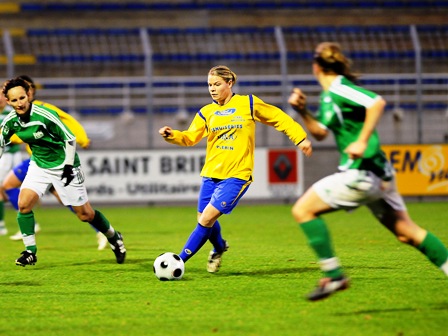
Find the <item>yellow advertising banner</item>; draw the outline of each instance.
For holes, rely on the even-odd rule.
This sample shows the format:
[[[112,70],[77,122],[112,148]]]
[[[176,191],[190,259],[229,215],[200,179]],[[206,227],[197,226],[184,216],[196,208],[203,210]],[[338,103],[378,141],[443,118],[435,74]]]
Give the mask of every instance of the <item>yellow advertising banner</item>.
[[[382,145],[382,149],[386,154],[396,172],[397,182],[398,189],[403,196],[425,196],[448,195],[448,145],[435,144],[433,145]]]

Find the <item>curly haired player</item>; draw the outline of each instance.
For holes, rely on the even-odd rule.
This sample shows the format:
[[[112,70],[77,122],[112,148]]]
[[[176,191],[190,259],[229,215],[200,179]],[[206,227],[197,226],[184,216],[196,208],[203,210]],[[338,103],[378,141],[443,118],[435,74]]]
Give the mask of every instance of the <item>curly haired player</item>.
[[[28,82],[21,78],[7,80],[3,88],[3,93],[14,110],[10,112],[1,124],[0,146],[1,152],[12,136],[16,135],[31,147],[32,154],[29,169],[21,188],[19,196],[19,210],[17,218],[23,237],[23,241],[26,249],[16,261],[17,266],[35,265],[37,258],[37,248],[35,236],[35,221],[33,211],[34,207],[50,186],[55,188],[63,204],[72,207],[78,218],[83,222],[87,222],[100,231],[107,237],[116,258],[117,263],[123,263],[126,255],[126,249],[124,245],[122,235],[113,228],[102,213],[91,207],[84,182],[84,175],[76,149],[76,138],[60,119],[57,113],[47,106],[39,106],[31,103]]]

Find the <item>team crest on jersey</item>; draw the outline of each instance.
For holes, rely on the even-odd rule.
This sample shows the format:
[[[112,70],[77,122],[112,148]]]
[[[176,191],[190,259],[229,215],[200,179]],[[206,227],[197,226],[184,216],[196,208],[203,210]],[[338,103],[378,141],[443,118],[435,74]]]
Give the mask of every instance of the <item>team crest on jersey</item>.
[[[215,113],[214,114],[218,116],[226,116],[234,114],[236,111],[236,109],[234,108],[229,108],[231,109],[227,109],[222,111],[215,111]]]
[[[35,139],[39,139],[43,137],[44,135],[45,134],[41,131],[39,131],[34,133],[33,134],[33,135]]]
[[[5,134],[9,133],[9,128],[6,124],[3,128],[2,132]]]

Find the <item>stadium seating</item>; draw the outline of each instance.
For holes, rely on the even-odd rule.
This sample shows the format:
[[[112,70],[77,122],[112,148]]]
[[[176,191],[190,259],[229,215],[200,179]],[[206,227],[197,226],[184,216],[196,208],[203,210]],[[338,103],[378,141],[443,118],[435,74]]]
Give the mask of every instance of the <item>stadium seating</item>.
[[[129,1],[97,0],[94,2],[67,0],[61,0],[57,1],[20,1],[21,11],[71,11],[75,10],[86,11],[98,10],[103,11],[142,10],[201,10],[205,9],[220,10],[230,9],[233,10],[266,9],[270,10],[277,9],[348,9],[353,8],[357,9],[361,8],[365,9],[382,7],[392,9],[412,9],[430,6],[435,8],[448,6],[447,2],[442,0],[404,0],[400,1],[392,0],[387,1],[379,0],[318,0],[314,1],[298,0],[277,1],[273,0],[164,0]]]
[[[15,53],[16,71],[20,73],[28,73],[35,77],[142,76],[145,58],[141,30],[137,28],[91,29],[71,29],[30,29],[20,32],[11,33],[12,47]],[[274,27],[259,28],[251,27],[239,28],[144,28],[149,37],[154,67],[154,75],[202,75],[205,68],[221,62],[238,69],[241,74],[280,74],[280,53],[278,37]],[[314,48],[319,42],[327,40],[338,41],[356,64],[356,70],[362,73],[409,73],[415,70],[415,53],[409,26],[350,26],[332,27],[322,26],[318,27],[286,27],[279,29],[286,48],[289,72],[306,74],[310,72],[309,63]],[[448,72],[448,26],[417,26],[421,47],[424,72]],[[0,42],[0,63],[5,64],[6,46]]]
[[[237,88],[240,93],[253,93],[274,104],[285,107],[285,94],[295,85],[301,86],[311,94],[310,105],[316,107],[319,88],[311,74],[311,61],[314,47],[321,41],[330,40],[339,42],[355,64],[354,70],[362,74],[361,83],[381,93],[389,101],[388,110],[416,111],[420,108],[416,95],[418,80],[416,76],[416,53],[410,25],[361,25],[321,26],[249,27],[138,28],[34,28],[5,30],[0,45],[0,71],[6,72],[12,65],[14,74],[28,74],[39,82],[39,96],[73,113],[89,118],[124,115],[123,111],[142,118],[149,110],[159,116],[176,116],[181,112],[192,113],[209,101],[205,85],[205,71],[217,64],[226,64],[236,71],[240,79]],[[422,25],[415,26],[421,49],[423,78],[421,78],[423,96],[422,107],[428,114],[434,112],[434,127],[445,127],[439,116],[447,110],[446,90],[448,79],[448,25]],[[151,53],[152,93],[152,106],[148,108],[145,43],[147,35]],[[283,78],[282,62],[286,58],[288,79]]]

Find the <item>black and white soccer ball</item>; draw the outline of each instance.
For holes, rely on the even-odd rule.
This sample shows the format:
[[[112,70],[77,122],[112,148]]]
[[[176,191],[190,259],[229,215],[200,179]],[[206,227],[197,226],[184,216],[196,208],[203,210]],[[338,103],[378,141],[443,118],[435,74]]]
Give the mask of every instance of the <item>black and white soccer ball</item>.
[[[171,252],[167,252],[158,256],[155,260],[153,266],[153,270],[155,275],[159,280],[164,281],[175,280],[179,280],[183,277],[185,269],[183,260],[176,254]]]

